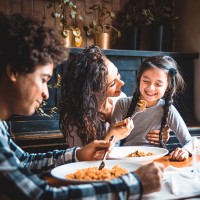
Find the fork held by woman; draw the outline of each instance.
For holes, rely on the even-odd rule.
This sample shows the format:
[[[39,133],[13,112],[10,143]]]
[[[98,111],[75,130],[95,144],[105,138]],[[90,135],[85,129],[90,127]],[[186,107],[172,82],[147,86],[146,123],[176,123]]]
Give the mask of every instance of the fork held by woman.
[[[107,149],[104,154],[103,158],[99,166],[98,170],[102,170],[105,166],[105,160],[108,153],[108,149]],[[114,140],[114,136],[112,135],[109,140],[109,141],[113,141]]]

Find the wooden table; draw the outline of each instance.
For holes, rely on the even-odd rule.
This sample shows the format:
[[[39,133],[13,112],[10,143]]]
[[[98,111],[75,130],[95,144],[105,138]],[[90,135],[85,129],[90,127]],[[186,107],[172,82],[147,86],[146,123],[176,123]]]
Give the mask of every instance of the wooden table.
[[[155,160],[155,162],[158,162],[164,164],[165,168],[166,167],[169,165],[171,165],[178,168],[185,167],[193,166],[192,165],[192,157],[189,157],[187,160],[183,161],[171,161],[169,160],[169,156],[165,156],[159,159]]]
[[[172,166],[180,168],[183,167],[187,167],[192,165],[192,157],[188,157],[190,158],[184,161],[171,161],[169,160],[169,156],[165,156],[159,159],[155,160],[155,162],[158,162],[164,164],[165,167],[169,166],[167,165],[172,165]],[[43,178],[52,186],[57,187],[67,185],[67,183],[63,181],[59,180],[56,179],[50,176],[47,176]]]

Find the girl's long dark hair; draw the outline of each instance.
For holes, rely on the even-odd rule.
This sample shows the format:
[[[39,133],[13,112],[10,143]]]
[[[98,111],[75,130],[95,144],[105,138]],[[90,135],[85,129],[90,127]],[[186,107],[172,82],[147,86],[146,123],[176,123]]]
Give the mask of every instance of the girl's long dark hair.
[[[165,101],[164,110],[164,114],[161,121],[161,126],[159,134],[160,138],[161,141],[162,139],[162,133],[164,132],[164,128],[166,127],[168,122],[167,121],[168,117],[169,109],[173,102],[174,98],[176,94],[183,91],[185,83],[179,71],[178,66],[175,60],[172,58],[168,56],[154,56],[146,59],[142,64],[138,72],[135,92],[133,94],[133,98],[132,100],[128,111],[126,117],[130,117],[135,110],[138,101],[140,97],[140,89],[139,91],[140,85],[140,80],[143,73],[147,70],[153,68],[157,68],[163,70],[165,70],[168,74],[168,87],[163,97]]]
[[[108,72],[104,62],[106,58],[98,47],[94,46],[89,46],[79,53],[73,57],[68,66],[63,79],[62,91],[62,95],[60,105],[60,120],[59,124],[61,129],[68,142],[69,137],[75,138],[71,134],[75,125],[77,128],[77,134],[80,138],[83,144],[84,145],[94,140],[95,139],[99,139],[104,137],[106,131],[105,126],[105,122],[102,122],[99,117],[99,112],[100,108],[106,99],[107,81],[107,76]]]

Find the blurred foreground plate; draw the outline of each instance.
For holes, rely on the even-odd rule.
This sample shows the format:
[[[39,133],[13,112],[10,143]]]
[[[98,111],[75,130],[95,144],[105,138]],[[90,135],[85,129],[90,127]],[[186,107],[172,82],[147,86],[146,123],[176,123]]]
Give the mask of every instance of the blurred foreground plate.
[[[99,166],[101,161],[87,161],[85,162],[78,162],[66,164],[60,166],[55,168],[51,171],[51,175],[56,178],[60,180],[65,181],[72,184],[88,183],[97,182],[104,182],[107,180],[97,181],[89,181],[77,180],[73,180],[65,178],[66,175],[76,172],[78,170],[90,167],[97,167]],[[117,165],[126,169],[129,171],[134,171],[143,165],[141,165],[137,163],[130,162],[119,160],[105,160],[105,168],[110,169],[114,166]]]
[[[114,147],[110,154],[108,159],[117,160],[123,160],[130,161],[135,163],[146,164],[152,162],[152,161],[162,157],[168,154],[168,150],[163,148],[155,147],[137,146],[123,146],[121,147]],[[151,156],[137,157],[128,157],[127,158],[128,154],[135,152],[136,151],[141,151],[145,153],[146,153],[150,152],[156,154]]]

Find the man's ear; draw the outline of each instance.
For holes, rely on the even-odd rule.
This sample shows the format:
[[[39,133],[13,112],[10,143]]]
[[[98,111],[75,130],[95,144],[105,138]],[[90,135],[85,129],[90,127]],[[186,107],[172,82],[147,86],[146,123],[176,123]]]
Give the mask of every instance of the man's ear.
[[[6,72],[9,79],[14,82],[16,81],[18,74],[17,72],[13,72],[12,68],[10,64],[7,64],[6,68]]]

